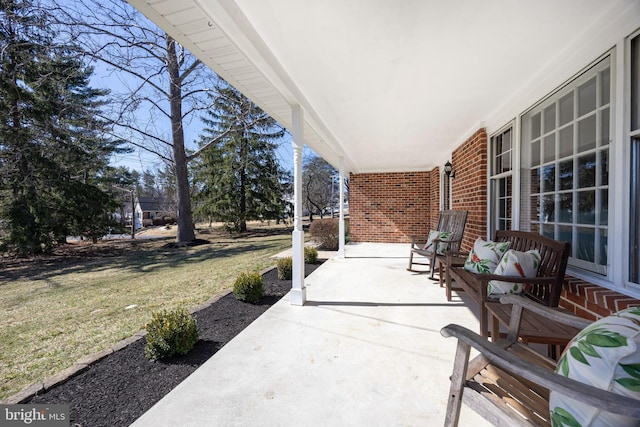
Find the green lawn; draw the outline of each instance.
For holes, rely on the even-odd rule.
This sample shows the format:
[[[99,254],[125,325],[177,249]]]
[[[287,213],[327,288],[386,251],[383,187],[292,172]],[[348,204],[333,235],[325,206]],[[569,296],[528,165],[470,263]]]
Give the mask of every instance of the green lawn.
[[[103,242],[98,243],[102,256],[75,257],[70,255],[51,257],[0,264],[0,344],[0,401],[28,386],[73,365],[77,360],[106,348],[144,328],[153,311],[163,308],[171,309],[180,306],[190,308],[206,301],[220,292],[230,290],[238,273],[249,270],[258,271],[275,265],[273,255],[292,246],[290,234],[282,227],[279,233],[256,232],[240,237],[222,234],[200,235],[213,243],[187,248],[163,248],[169,240],[149,242],[119,243],[115,250]]]

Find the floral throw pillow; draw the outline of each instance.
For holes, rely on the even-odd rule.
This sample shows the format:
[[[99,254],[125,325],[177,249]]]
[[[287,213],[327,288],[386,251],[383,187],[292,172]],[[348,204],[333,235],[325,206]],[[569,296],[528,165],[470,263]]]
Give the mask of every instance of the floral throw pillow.
[[[453,232],[443,231],[430,230],[427,241],[423,249],[427,251],[433,251],[436,240],[446,240],[450,238]],[[440,255],[444,255],[448,247],[447,243],[438,242],[436,250],[436,253]]]
[[[510,246],[510,242],[498,242],[486,241],[481,238],[477,238],[471,251],[464,265],[464,269],[476,273],[493,273],[497,265]]]
[[[589,385],[621,395],[637,399],[640,406],[640,307],[633,307],[594,322],[582,331],[568,344],[557,365],[556,372],[561,375]],[[553,426],[638,426],[638,420],[606,412],[551,390],[549,403],[550,413]],[[581,393],[578,389],[574,393]]]
[[[503,256],[493,274],[505,276],[535,277],[541,260],[540,252],[537,249],[524,252],[509,249]],[[491,296],[510,294],[518,294],[522,292],[522,283],[492,280],[488,283],[487,294]]]

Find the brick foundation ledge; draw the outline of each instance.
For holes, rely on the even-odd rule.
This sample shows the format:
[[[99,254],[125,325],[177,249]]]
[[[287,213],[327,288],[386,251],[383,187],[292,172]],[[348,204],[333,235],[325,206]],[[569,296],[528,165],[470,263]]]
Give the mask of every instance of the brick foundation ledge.
[[[602,287],[566,274],[563,289],[561,296],[560,306],[581,317],[591,320],[597,320],[629,307],[640,306],[640,300],[631,297]]]

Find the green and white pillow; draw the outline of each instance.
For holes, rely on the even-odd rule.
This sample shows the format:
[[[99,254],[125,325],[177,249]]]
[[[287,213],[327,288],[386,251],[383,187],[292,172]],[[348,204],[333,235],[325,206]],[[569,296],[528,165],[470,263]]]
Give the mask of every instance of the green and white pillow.
[[[427,241],[423,249],[429,251],[434,251],[434,244],[436,240],[446,240],[450,238],[453,232],[445,231],[430,230]],[[448,243],[438,242],[436,250],[436,253],[440,255],[444,255],[448,247]]]
[[[464,269],[476,273],[484,273],[488,274],[493,273],[495,269],[510,245],[510,242],[498,242],[486,241],[481,238],[477,238],[471,251],[464,265]]]
[[[503,256],[493,274],[505,276],[533,277],[537,276],[537,272],[541,259],[540,252],[536,249],[525,252],[509,249]],[[488,282],[487,294],[491,296],[496,296],[508,294],[518,294],[522,292],[522,283],[492,280]]]
[[[637,399],[640,406],[640,306],[624,310],[595,322],[583,330],[569,343],[559,361],[556,372],[564,376],[589,385],[621,395]],[[553,426],[638,426],[640,421],[603,411],[554,391],[551,391],[549,405]],[[581,393],[578,388],[575,393]]]

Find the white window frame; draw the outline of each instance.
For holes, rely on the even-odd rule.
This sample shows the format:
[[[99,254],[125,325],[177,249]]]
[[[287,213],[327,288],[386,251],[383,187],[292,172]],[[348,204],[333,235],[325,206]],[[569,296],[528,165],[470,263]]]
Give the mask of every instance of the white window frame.
[[[640,128],[632,130],[631,115],[631,101],[632,91],[631,80],[633,76],[631,72],[632,54],[631,48],[632,40],[639,38],[640,42],[640,28],[625,39],[624,50],[625,50],[624,79],[623,85],[625,94],[624,105],[624,117],[622,121],[624,129],[623,139],[625,142],[624,154],[625,180],[624,196],[629,196],[624,198],[625,204],[625,218],[624,223],[630,227],[633,220],[632,213],[631,198],[631,190],[633,189],[631,181],[632,176],[631,171],[631,156],[633,140],[635,139],[640,145]],[[631,245],[635,242],[632,242],[632,232],[624,233],[624,237],[623,259],[625,260],[623,268],[624,282],[626,287],[640,291],[640,279],[636,282],[631,282],[631,269],[632,259]]]
[[[535,230],[545,234],[551,231],[553,238],[560,239],[560,230],[570,226],[572,238],[572,255],[570,265],[606,277],[611,254],[608,236],[606,246],[600,243],[600,232],[604,232],[607,237],[610,233],[610,219],[605,223],[599,222],[598,209],[601,194],[607,193],[608,207],[612,198],[611,175],[605,184],[597,181],[601,171],[601,153],[607,152],[607,164],[611,170],[611,150],[613,137],[615,94],[613,74],[615,65],[612,51],[591,64],[580,73],[520,116],[521,127],[519,143],[521,150],[525,150],[524,144],[529,144],[529,138],[524,136],[530,129],[530,119],[537,117],[541,135],[535,137],[539,159],[535,160],[520,158],[523,172],[528,174],[537,168],[542,172],[551,168],[554,174],[553,183],[559,182],[560,176],[559,166],[571,161],[572,180],[573,184],[571,188],[561,189],[555,183],[553,189],[539,188],[531,194],[538,194],[544,198],[553,197],[552,201],[554,217],[546,224],[540,212],[534,216],[531,212],[521,218],[520,227],[527,230],[534,224],[541,228]],[[570,155],[562,156],[559,152],[561,129],[572,129],[571,138],[572,145],[576,143],[580,124],[586,122],[586,117],[594,117],[596,134],[596,147],[579,151],[577,146],[572,147]],[[577,94],[581,86],[595,77],[597,82],[596,95],[597,106],[584,115],[577,114],[579,106]],[[578,188],[576,183],[579,178],[577,162],[592,153],[595,157],[596,166],[594,176],[595,184],[587,188]],[[592,190],[595,197],[594,205],[595,213],[593,225],[578,222],[578,196]],[[579,244],[578,246],[579,229],[594,229],[595,242],[593,248],[594,263],[578,258]],[[560,101],[573,92],[572,118],[564,124],[560,124]],[[600,103],[601,71],[609,69],[609,99],[607,104]],[[562,196],[570,196],[572,220],[568,221],[559,218]],[[525,183],[519,178],[518,185],[523,197],[520,208],[530,211],[535,207],[530,205],[531,195],[527,191],[523,191]],[[603,146],[600,142],[601,128],[602,122],[598,119],[608,116],[608,142]],[[552,105],[554,109],[552,127],[548,131],[545,120],[546,112]],[[606,251],[606,264],[600,264],[598,255],[601,250]],[[546,157],[546,149],[553,149],[552,156]],[[612,211],[608,208],[608,217]],[[544,207],[539,204],[538,209]],[[551,140],[551,145],[546,144]],[[529,177],[525,177],[528,183]]]
[[[512,230],[515,224],[515,211],[517,211],[516,199],[515,195],[517,191],[514,187],[516,183],[515,171],[519,162],[516,156],[519,151],[516,148],[519,143],[519,139],[515,133],[516,132],[515,119],[494,133],[489,138],[489,158],[488,177],[489,183],[488,188],[489,194],[488,201],[489,205],[487,211],[490,217],[488,230],[489,232],[489,237],[493,236],[501,219],[500,215],[498,198],[499,196],[497,186],[500,180],[507,178],[511,179],[512,190],[510,195],[511,203],[511,216],[508,220],[512,223],[510,227]],[[497,156],[504,153],[496,153],[494,141],[499,137],[504,135],[507,131],[511,131],[511,145],[510,154],[511,170],[495,173],[494,172]]]

